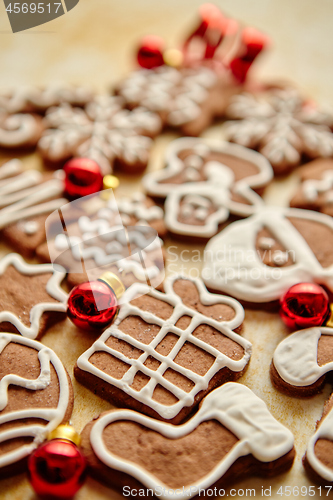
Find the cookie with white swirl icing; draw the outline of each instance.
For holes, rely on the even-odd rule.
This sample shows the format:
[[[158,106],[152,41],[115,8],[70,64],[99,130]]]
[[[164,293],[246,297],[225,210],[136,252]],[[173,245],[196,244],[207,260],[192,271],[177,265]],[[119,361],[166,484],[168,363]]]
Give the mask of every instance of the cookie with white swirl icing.
[[[175,236],[206,241],[220,230],[222,225],[233,215],[239,217],[246,217],[256,212],[259,207],[263,206],[263,202],[258,192],[262,193],[273,177],[273,172],[269,163],[262,155],[243,147],[213,139],[180,138],[170,143],[166,152],[166,168],[148,174],[144,177],[143,182],[148,194],[155,198],[166,198],[165,209],[165,219],[168,230]]]
[[[205,261],[202,272],[203,281],[210,290],[226,293],[249,305],[259,305],[264,308],[273,305],[277,305],[282,295],[293,285],[300,282],[315,282],[324,286],[329,292],[333,294],[333,219],[327,215],[307,210],[266,206],[247,219],[232,223],[209,241],[204,252]]]
[[[240,384],[230,382],[211,392],[202,402],[199,410],[192,418],[182,425],[176,426],[155,420],[130,410],[113,410],[104,413],[86,426],[82,432],[82,448],[93,476],[109,486],[123,491],[124,486],[133,491],[152,491],[163,500],[191,498],[197,495],[204,495],[204,489],[223,488],[238,479],[254,475],[271,477],[288,470],[293,463],[295,452],[293,445],[293,436],[290,431],[274,419],[264,402],[248,388]]]
[[[324,158],[313,161],[297,170],[297,173],[300,179],[300,184],[296,192],[290,202],[291,207],[301,208],[318,211],[328,215],[333,216],[333,159]]]
[[[238,379],[246,369],[251,355],[251,344],[237,333],[243,321],[244,311],[240,304],[234,299],[209,293],[200,279],[193,279],[180,276],[175,276],[164,281],[164,293],[143,285],[135,284],[130,287],[125,294],[126,302],[121,305],[118,317],[114,323],[78,360],[74,373],[77,380],[102,397],[119,406],[126,406],[158,419],[178,424],[196,407],[203,397],[215,387],[227,381]]]
[[[9,114],[0,109],[0,148],[8,150],[30,149],[35,147],[43,133],[44,127],[41,117],[35,114],[29,114],[25,113],[17,114]]]
[[[71,415],[73,406],[73,392],[71,382],[66,370],[57,356],[51,349],[36,341],[17,335],[6,333],[0,333],[0,477],[5,478],[14,473],[23,472],[26,466],[26,461],[29,455],[46,439],[48,434],[60,424],[68,421]]]

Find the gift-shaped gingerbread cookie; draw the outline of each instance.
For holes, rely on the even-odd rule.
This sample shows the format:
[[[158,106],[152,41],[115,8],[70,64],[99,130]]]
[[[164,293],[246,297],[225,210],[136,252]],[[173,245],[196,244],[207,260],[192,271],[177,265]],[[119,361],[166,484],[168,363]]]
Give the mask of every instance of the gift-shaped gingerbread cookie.
[[[4,478],[13,473],[20,472],[24,469],[27,457],[40,445],[50,432],[60,424],[68,421],[71,415],[73,404],[73,393],[71,383],[68,375],[60,360],[52,350],[38,342],[21,336],[7,333],[0,333],[0,477]]]
[[[300,185],[290,202],[290,206],[318,211],[333,216],[333,159],[327,158],[318,159],[300,168],[297,172],[301,181]]]
[[[253,214],[257,207],[262,206],[263,202],[257,192],[262,192],[273,177],[273,173],[269,162],[261,155],[243,147],[216,140],[185,138],[174,140],[169,146],[166,155],[166,168],[146,175],[143,182],[148,193],[155,198],[166,198],[165,209],[165,219],[168,230],[174,235],[195,238],[207,239],[215,235],[231,214],[241,217],[245,217]]]
[[[264,402],[245,386],[231,382],[213,391],[202,401],[199,411],[183,425],[177,426],[155,420],[130,410],[115,410],[104,413],[85,427],[82,433],[82,448],[89,464],[91,475],[110,486],[121,490],[124,495],[128,491],[143,491],[147,488],[158,497],[166,499],[177,498],[191,498],[208,488],[212,492],[214,487],[221,488],[241,477],[255,475],[270,477],[288,470],[291,466],[294,458],[293,434],[271,415]]]
[[[45,332],[49,324],[63,319],[66,311],[67,295],[60,285],[65,277],[65,272],[59,268],[55,271],[51,264],[27,264],[19,254],[8,254],[0,260],[0,331],[8,331],[20,334],[25,337],[32,339],[40,338]]]
[[[77,379],[97,394],[115,404],[132,408],[162,420],[177,423],[184,419],[209,391],[227,381],[239,378],[247,366],[251,353],[251,344],[235,332],[241,326],[244,316],[244,311],[240,304],[233,299],[208,293],[201,280],[175,276],[166,280],[164,284],[165,293],[137,284],[129,288],[125,294],[126,302],[121,306],[119,314],[113,325],[79,358],[74,372]]]
[[[266,207],[259,210],[258,213],[244,220],[234,222],[209,241],[205,249],[205,261],[202,273],[203,280],[210,290],[226,293],[249,304],[265,304],[278,301],[292,285],[302,282],[315,282],[323,285],[333,293],[333,256],[332,252],[333,236],[333,219],[327,215],[306,210],[274,207]]]
[[[272,383],[278,390],[292,396],[304,397],[317,394],[323,387],[333,369],[333,329],[328,327],[314,327],[295,332],[282,341],[275,350],[270,370]],[[331,395],[325,406],[322,418],[318,423],[316,431],[309,441],[303,463],[310,477],[323,484],[333,484],[333,465],[332,460],[333,438],[332,428],[333,424],[333,399]]]

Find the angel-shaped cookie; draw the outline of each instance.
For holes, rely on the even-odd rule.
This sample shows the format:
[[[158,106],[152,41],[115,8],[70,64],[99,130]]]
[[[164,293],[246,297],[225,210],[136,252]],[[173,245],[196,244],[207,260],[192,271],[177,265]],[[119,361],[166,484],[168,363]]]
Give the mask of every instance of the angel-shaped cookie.
[[[148,194],[155,198],[166,198],[165,209],[165,221],[168,229],[172,234],[185,237],[198,238],[206,240],[215,235],[231,214],[241,217],[252,215],[257,207],[264,204],[257,192],[262,192],[273,177],[273,172],[269,163],[263,156],[246,148],[216,140],[188,138],[181,138],[174,141],[169,145],[166,155],[166,168],[146,175],[143,182]]]
[[[293,434],[271,415],[264,402],[248,388],[240,384],[230,382],[213,391],[202,401],[199,411],[183,425],[177,426],[155,420],[130,410],[114,410],[104,413],[97,419],[89,423],[82,432],[82,447],[93,476],[110,486],[122,490],[123,494],[131,490],[139,492],[147,489],[158,497],[166,499],[179,498],[191,498],[199,494],[204,495],[207,488],[212,492],[239,478],[249,475],[273,476],[290,469],[294,459]],[[225,490],[219,494],[224,496]]]
[[[73,393],[70,379],[62,363],[52,350],[38,342],[18,335],[0,332],[0,477],[6,478],[10,474],[24,471],[27,457],[45,440],[48,434],[60,424],[68,421],[71,415],[73,406]]]
[[[234,222],[209,241],[205,249],[202,277],[209,290],[227,293],[244,302],[262,304],[278,301],[291,285],[301,282],[316,282],[326,287],[328,291],[333,292],[333,219],[327,215],[306,210],[274,207],[263,207],[254,215],[242,221]]]
[[[165,294],[140,284],[135,284],[126,291],[126,303],[121,306],[119,314],[114,324],[78,359],[75,374],[77,379],[97,394],[115,404],[128,406],[156,418],[174,423],[178,423],[186,417],[205,395],[215,387],[227,381],[239,378],[247,366],[251,353],[251,344],[232,330],[239,329],[244,317],[244,310],[238,302],[231,298],[209,294],[200,279],[193,279],[175,276],[166,280],[164,284]]]
[[[328,327],[315,327],[295,332],[282,341],[275,350],[271,366],[271,379],[274,386],[279,390],[289,395],[301,397],[317,394],[323,387],[333,369],[333,329]],[[331,396],[325,406],[322,418],[318,423],[316,431],[309,441],[306,453],[303,459],[304,466],[311,477],[322,484],[333,485],[333,465],[332,461],[333,439],[333,397]]]

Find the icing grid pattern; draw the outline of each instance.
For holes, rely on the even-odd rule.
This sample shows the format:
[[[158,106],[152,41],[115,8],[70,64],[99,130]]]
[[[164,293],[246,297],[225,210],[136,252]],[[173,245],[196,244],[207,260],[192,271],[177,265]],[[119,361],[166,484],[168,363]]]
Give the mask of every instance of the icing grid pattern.
[[[275,419],[268,410],[264,402],[245,386],[231,382],[226,384],[207,395],[197,413],[185,424],[177,426],[155,420],[130,410],[123,410],[108,412],[96,421],[91,431],[90,438],[91,445],[98,458],[109,467],[129,474],[136,478],[148,488],[166,487],[161,496],[166,499],[179,498],[189,498],[198,493],[193,488],[191,492],[182,490],[170,491],[168,485],[162,484],[160,480],[140,466],[113,454],[106,447],[103,438],[103,430],[113,422],[120,420],[126,420],[135,422],[160,433],[170,439],[178,439],[194,431],[203,421],[216,420],[235,434],[239,440],[214,469],[196,483],[198,489],[205,489],[215,483],[236,461],[239,457],[251,454],[260,461],[265,462],[276,460],[292,450],[294,439],[292,433]]]
[[[235,311],[235,317],[230,321],[221,322],[207,317],[184,305],[179,297],[172,291],[172,283],[178,279],[184,279],[178,276],[166,282],[165,286],[166,294],[138,285],[133,285],[128,291],[127,299],[128,303],[124,304],[115,323],[79,358],[77,363],[79,368],[89,372],[116,386],[136,399],[151,407],[164,418],[170,419],[177,415],[183,407],[193,404],[195,395],[202,390],[207,389],[210,380],[221,368],[228,367],[234,371],[242,371],[249,360],[251,353],[251,344],[231,330],[241,324],[245,313],[237,301],[224,297],[209,296],[209,301],[214,298],[215,303],[229,304]],[[238,361],[233,360],[208,344],[193,336],[192,332],[201,324],[210,325],[227,337],[235,341],[244,348],[244,356]],[[213,356],[215,360],[209,370],[202,376],[176,363],[174,359],[185,343],[189,342]],[[125,318],[133,315],[139,317],[147,323],[159,325],[160,331],[149,345],[145,344],[122,332],[118,327]],[[91,355],[98,351],[105,351],[131,366],[120,381],[104,373],[89,362]],[[139,294],[147,293],[151,296],[174,306],[174,310],[169,320],[164,320],[131,304],[130,300]],[[117,351],[109,347],[105,343],[110,336],[123,340],[143,352],[138,359],[129,359]],[[169,367],[191,380],[194,384],[190,392],[186,392],[165,379],[163,375]],[[175,405],[167,406],[159,403],[153,399],[153,393],[158,383],[174,395],[179,400]],[[159,354],[155,349],[169,332],[179,336],[178,341],[168,355]],[[131,386],[135,375],[139,370],[150,378],[149,382],[139,391],[135,391]],[[190,325],[184,330],[174,326],[178,319],[185,315],[192,318]],[[150,355],[161,363],[156,371],[149,368],[143,364]],[[205,303],[205,295],[210,295],[198,284],[199,280],[194,280],[199,289],[201,300]]]
[[[37,379],[33,380],[17,376],[13,374],[9,374],[2,378],[0,385],[0,426],[8,422],[17,421],[30,418],[42,419],[48,421],[48,425],[43,425],[35,423],[28,425],[23,424],[0,432],[0,443],[20,437],[29,436],[34,438],[33,442],[27,445],[24,445],[14,450],[0,455],[0,468],[20,460],[28,455],[40,444],[44,441],[47,434],[57,427],[64,419],[69,401],[69,385],[66,371],[59,359],[53,351],[38,342],[15,335],[9,334],[0,334],[0,355],[7,345],[12,342],[33,348],[38,351],[38,356],[40,363],[40,374]],[[58,404],[56,408],[40,408],[20,410],[1,415],[1,411],[6,407],[8,398],[8,386],[13,385],[21,387],[34,391],[45,389],[50,383],[51,378],[50,363],[52,363],[57,375],[59,382],[60,392]]]

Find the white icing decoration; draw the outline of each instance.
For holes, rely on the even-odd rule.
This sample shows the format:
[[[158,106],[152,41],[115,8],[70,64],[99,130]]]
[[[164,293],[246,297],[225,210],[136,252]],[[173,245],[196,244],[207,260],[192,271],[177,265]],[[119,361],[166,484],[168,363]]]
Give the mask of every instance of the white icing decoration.
[[[56,271],[51,264],[36,264],[32,265],[25,262],[20,255],[13,253],[7,255],[0,260],[0,275],[4,274],[7,268],[12,265],[23,275],[32,276],[48,273],[52,274],[46,285],[46,292],[53,298],[59,302],[42,302],[34,305],[30,311],[30,326],[25,325],[13,312],[0,310],[0,322],[8,322],[14,325],[21,334],[21,335],[30,339],[34,339],[38,336],[39,330],[40,319],[43,313],[49,311],[66,312],[66,305],[68,296],[60,286],[66,275],[65,271],[58,266]]]
[[[12,223],[35,216],[50,212],[60,207],[67,201],[63,198],[56,198],[63,193],[64,188],[63,181],[56,176],[48,181],[42,182],[42,174],[36,170],[29,170],[19,173],[19,165],[16,163],[8,162],[0,167],[0,229],[1,229]],[[47,201],[54,196],[56,199]]]
[[[268,250],[272,248],[275,244],[276,243],[274,239],[267,237],[261,237],[260,239],[259,237],[258,244],[259,248],[263,250]]]
[[[279,300],[283,293],[291,286],[300,282],[316,282],[326,286],[329,290],[333,290],[333,266],[323,268],[304,239],[286,217],[293,217],[311,221],[321,224],[333,230],[333,223],[332,218],[324,214],[306,210],[268,207],[264,207],[256,214],[245,220],[234,222],[209,241],[205,249],[205,261],[202,273],[203,280],[208,288],[230,294],[240,300],[261,303]],[[293,265],[277,268],[265,266],[256,250],[256,240],[258,232],[267,227],[275,239],[281,243],[293,261]]]
[[[241,121],[227,121],[223,127],[226,139],[258,150],[267,157],[273,166],[294,165],[299,164],[302,151],[314,158],[319,156],[328,157],[333,156],[333,135],[330,128],[333,118],[333,113],[322,113],[316,109],[307,106],[306,100],[301,97],[296,89],[275,89],[257,96],[246,93],[234,96],[226,112],[230,118],[235,118]]]
[[[280,250],[276,250],[273,254],[272,256],[272,260],[274,264],[278,266],[282,266],[288,262],[288,259],[289,257],[287,252],[284,252]]]
[[[237,145],[209,139],[181,138],[172,142],[169,146],[166,153],[166,168],[146,175],[143,179],[144,186],[149,194],[160,197],[166,197],[165,210],[165,222],[168,229],[172,232],[177,234],[197,236],[208,238],[217,233],[220,224],[228,219],[230,213],[243,217],[253,214],[263,203],[262,198],[253,190],[267,185],[273,176],[272,168],[266,159],[260,154]],[[254,164],[259,172],[236,182],[231,168],[217,161],[210,161],[205,164],[203,170],[206,180],[197,182],[192,182],[201,177],[199,171],[192,167],[186,167],[186,163],[178,157],[183,150],[192,150],[202,157],[206,157],[210,152],[214,152],[229,155]],[[182,200],[190,195],[208,200],[215,209],[207,218],[204,225],[195,225],[179,222],[178,217]],[[178,185],[166,182],[171,178],[183,172],[186,174],[195,172],[195,179],[191,178],[189,182]],[[232,201],[230,190],[236,193],[246,200],[248,204]],[[203,214],[199,213],[199,220],[203,220]]]
[[[333,329],[326,327],[314,327],[295,332],[282,341],[277,347],[274,353],[273,359],[274,365],[281,378],[287,383],[296,387],[309,386],[315,383],[321,377],[333,369],[333,361],[322,366],[318,366],[317,358],[318,342],[321,335],[333,335]]]
[[[36,118],[32,115],[26,114],[18,114],[14,115],[10,115],[6,117],[0,117],[0,147],[13,148],[31,144],[32,145],[36,144],[41,130],[40,125]]]
[[[46,123],[49,128],[45,131],[38,145],[45,156],[53,161],[57,161],[72,156],[79,156],[88,157],[96,161],[101,168],[103,175],[111,173],[113,161],[117,158],[128,164],[147,163],[152,141],[147,135],[155,135],[160,131],[161,123],[159,116],[143,108],[138,108],[132,111],[122,109],[123,100],[119,97],[104,95],[95,98],[83,109],[72,107],[67,104],[63,104],[58,107],[50,108],[46,115]]]
[[[134,72],[126,79],[122,83],[119,89],[120,95],[122,95],[128,103],[134,104],[138,104],[154,112],[167,112],[166,121],[169,125],[176,126],[180,126],[197,118],[201,113],[201,106],[207,98],[211,89],[216,85],[217,81],[216,74],[211,70],[207,68],[187,68],[179,70],[165,66],[151,70],[141,70]]]
[[[292,433],[272,416],[264,402],[259,398],[248,388],[239,384],[229,382],[211,392],[204,400],[198,412],[186,423],[178,426],[158,421],[130,410],[118,410],[106,413],[93,424],[90,435],[90,443],[97,457],[107,466],[113,469],[124,472],[138,480],[147,488],[163,492],[160,496],[165,499],[180,498],[191,498],[199,491],[210,487],[225,474],[238,458],[251,454],[258,460],[265,463],[275,461],[293,449],[294,439]],[[120,420],[135,422],[147,428],[157,432],[171,440],[179,439],[191,433],[204,421],[215,420],[232,432],[239,439],[236,444],[208,474],[193,484],[184,486],[185,492],[182,488],[175,491],[141,466],[111,453],[108,449],[103,439],[103,432],[108,425]],[[194,486],[190,494],[188,490],[189,486]]]
[[[163,418],[172,419],[186,406],[191,406],[196,395],[202,390],[207,389],[210,381],[215,374],[225,366],[235,372],[239,372],[243,370],[249,361],[252,348],[248,341],[232,331],[242,323],[244,316],[244,311],[241,305],[232,298],[210,294],[199,279],[191,279],[198,289],[201,302],[206,305],[217,304],[227,304],[235,311],[235,315],[230,321],[220,321],[210,318],[183,304],[181,298],[174,293],[173,284],[177,279],[184,279],[180,276],[175,276],[164,281],[165,294],[141,284],[134,284],[127,291],[117,319],[89,349],[79,357],[77,364],[80,369],[88,372],[117,387],[137,400],[152,408]],[[210,345],[191,334],[200,324],[208,324],[244,348],[244,356],[239,360],[233,360]],[[200,375],[175,363],[174,359],[186,341],[190,342],[214,356],[215,361],[205,375]],[[159,325],[161,329],[149,345],[145,344],[122,332],[118,327],[122,320],[131,315],[138,316],[148,323]],[[109,375],[90,363],[89,359],[96,351],[105,351],[129,364],[130,368],[120,380]],[[152,313],[140,309],[129,302],[135,297],[146,293],[173,306],[174,310],[169,319],[163,320]],[[138,359],[130,359],[106,345],[107,339],[111,336],[118,338],[143,351]],[[195,382],[190,392],[185,392],[162,376],[169,367]],[[153,393],[158,383],[177,397],[178,401],[170,407],[153,400]],[[155,348],[163,339],[167,333],[175,333],[179,339],[169,354],[165,356],[157,352]],[[139,370],[151,378],[149,382],[138,392],[131,387],[135,375]],[[149,369],[144,363],[150,354],[162,363],[156,371]],[[179,318],[185,315],[192,318],[190,325],[184,330],[175,326]]]
[[[22,224],[20,224],[20,228],[22,228],[23,232],[28,235],[32,235],[36,234],[39,229],[40,226],[37,221],[31,220],[32,221],[28,221]]]
[[[327,170],[323,172],[320,180],[312,179],[308,179],[303,182],[302,187],[302,191],[306,200],[310,202],[316,201],[319,195],[324,193],[327,194],[331,194],[330,192],[333,188],[333,170]]]
[[[35,424],[15,426],[4,431],[0,431],[0,443],[13,439],[21,437],[28,436],[33,438],[33,442],[8,452],[0,455],[0,468],[10,465],[30,455],[46,438],[50,432],[63,422],[69,402],[70,392],[67,374],[61,362],[54,352],[49,348],[36,341],[13,334],[0,333],[0,354],[10,342],[30,347],[38,351],[38,356],[41,366],[40,374],[37,379],[33,380],[29,378],[18,377],[17,375],[11,374],[4,376],[0,382],[0,425],[13,421],[18,422],[23,419],[34,418],[48,421],[47,425]],[[56,408],[29,408],[2,414],[1,411],[7,406],[8,390],[8,386],[11,384],[33,391],[42,390],[50,384],[50,363],[54,368],[58,378],[60,391],[58,404]]]
[[[308,461],[310,465],[318,475],[322,477],[324,480],[332,482],[333,480],[333,470],[325,465],[322,461],[321,462],[315,453],[315,446],[316,442],[320,439],[326,439],[332,442],[333,440],[333,413],[332,408],[329,412],[319,424],[316,431],[309,441],[307,450],[306,455]]]

